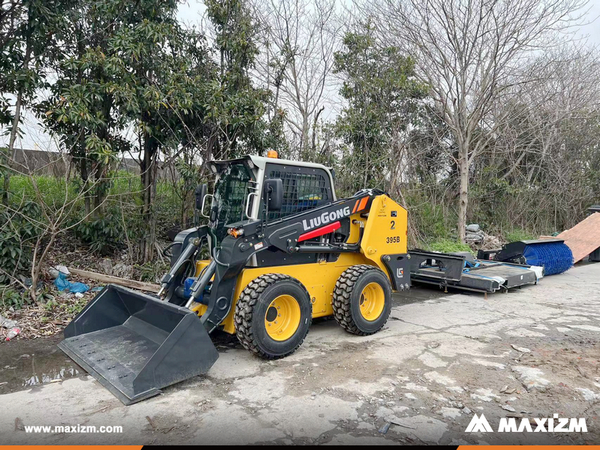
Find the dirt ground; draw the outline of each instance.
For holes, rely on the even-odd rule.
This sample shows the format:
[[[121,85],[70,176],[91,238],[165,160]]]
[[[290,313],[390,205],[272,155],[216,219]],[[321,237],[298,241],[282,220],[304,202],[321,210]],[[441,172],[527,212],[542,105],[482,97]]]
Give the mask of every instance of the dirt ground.
[[[472,294],[439,295],[434,291],[418,289],[397,297],[388,325],[375,336],[358,337],[347,334],[332,320],[314,323],[305,342],[296,353],[282,360],[266,362],[252,356],[226,335],[216,336],[221,357],[207,374],[165,389],[161,396],[127,407],[55,349],[57,339],[0,343],[0,404],[5,406],[0,418],[1,444],[261,444],[395,444],[399,443],[426,444],[569,444],[600,443],[600,345],[600,264],[579,266],[562,275],[545,278],[538,285],[488,297]],[[587,422],[588,433],[496,433],[501,417],[552,418],[555,413],[564,418],[583,417]],[[30,434],[23,429],[29,425],[119,425],[124,427],[123,434],[48,433]],[[464,432],[474,415],[484,413],[494,432]]]

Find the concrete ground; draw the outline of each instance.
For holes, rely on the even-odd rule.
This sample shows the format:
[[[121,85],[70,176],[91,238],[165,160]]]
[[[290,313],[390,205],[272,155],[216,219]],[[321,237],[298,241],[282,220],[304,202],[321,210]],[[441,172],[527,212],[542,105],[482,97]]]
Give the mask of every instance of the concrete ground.
[[[220,337],[220,358],[208,374],[168,388],[159,396],[126,408],[92,377],[75,378],[1,396],[0,434],[2,444],[248,444],[253,443],[412,444],[498,444],[515,443],[544,444],[599,443],[600,383],[600,264],[577,267],[562,275],[544,278],[539,285],[488,296],[458,294],[437,296],[420,289],[396,299],[390,319],[384,330],[371,337],[358,337],[347,334],[332,320],[315,323],[302,347],[293,356],[269,363],[256,358],[231,340]],[[474,414],[484,413],[495,432],[500,417],[552,418],[554,413],[564,417],[584,417],[587,421],[588,433],[465,433]],[[28,434],[22,429],[28,425],[122,425],[125,431],[120,434]]]

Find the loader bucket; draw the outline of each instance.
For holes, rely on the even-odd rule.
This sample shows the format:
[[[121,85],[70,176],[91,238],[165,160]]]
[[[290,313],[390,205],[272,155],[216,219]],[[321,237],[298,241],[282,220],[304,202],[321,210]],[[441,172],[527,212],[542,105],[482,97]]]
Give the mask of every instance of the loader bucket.
[[[107,285],[64,330],[65,340],[58,345],[64,352],[109,390],[126,405],[140,401],[160,393],[160,389],[208,371],[218,358],[218,353],[199,317],[192,311],[119,286]]]

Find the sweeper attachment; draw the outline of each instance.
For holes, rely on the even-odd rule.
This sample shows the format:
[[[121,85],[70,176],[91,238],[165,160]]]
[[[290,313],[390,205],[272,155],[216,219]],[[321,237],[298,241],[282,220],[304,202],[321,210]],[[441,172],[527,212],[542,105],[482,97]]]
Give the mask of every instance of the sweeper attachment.
[[[180,232],[171,247],[171,268],[163,278],[159,299],[109,284],[65,329],[65,340],[59,345],[63,350],[126,404],[147,398],[160,392],[161,388],[208,371],[219,356],[208,334],[218,330],[235,335],[245,348],[266,359],[282,358],[294,352],[303,342],[313,318],[332,315],[346,331],[358,335],[374,334],[385,325],[391,310],[391,293],[410,288],[409,258],[407,252],[407,211],[381,191],[365,189],[346,199],[336,199],[331,171],[322,165],[251,156],[208,164],[216,177],[215,194],[207,194],[207,186],[197,189],[196,209],[208,219],[208,224]],[[206,215],[207,199],[213,199]],[[211,254],[210,259],[202,259],[202,254]]]
[[[409,250],[411,278],[413,282],[435,285],[445,290],[449,288],[485,293],[493,293],[499,291],[507,291],[513,288],[537,283],[542,277],[543,268],[535,266],[493,261],[474,259],[470,252],[452,253],[429,252],[421,250]]]
[[[570,249],[562,239],[541,239],[539,240],[526,240],[514,242],[504,245],[502,249],[492,250],[480,250],[478,253],[478,259],[484,259],[530,265],[543,267],[545,276],[562,273],[569,269],[573,264],[573,255]]]

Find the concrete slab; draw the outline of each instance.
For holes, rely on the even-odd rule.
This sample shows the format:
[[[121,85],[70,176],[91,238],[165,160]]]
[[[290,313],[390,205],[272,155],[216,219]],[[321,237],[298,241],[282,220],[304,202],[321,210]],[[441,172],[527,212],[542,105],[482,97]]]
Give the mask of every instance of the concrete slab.
[[[580,444],[600,442],[598,427],[600,378],[596,379],[600,348],[600,264],[577,267],[561,275],[544,278],[539,285],[487,297],[464,294],[407,302],[406,295],[396,301],[389,321],[383,332],[364,338],[346,334],[333,320],[314,323],[305,342],[293,356],[265,363],[235,344],[225,346],[216,365],[208,373],[166,389],[162,395],[126,408],[90,376],[55,382],[0,395],[1,405],[8,405],[0,417],[2,444],[362,444],[434,443],[445,444],[460,442],[499,444]],[[531,417],[588,417],[588,433],[465,433],[474,413],[483,413],[492,425],[511,412],[500,405],[507,405]],[[34,425],[79,425],[124,427],[121,433],[26,432],[23,427]],[[2,346],[19,345],[17,341],[0,345],[0,367],[12,366],[12,361],[2,361]],[[378,432],[390,419],[401,425],[391,424],[386,434]],[[526,354],[513,348],[529,348]]]

